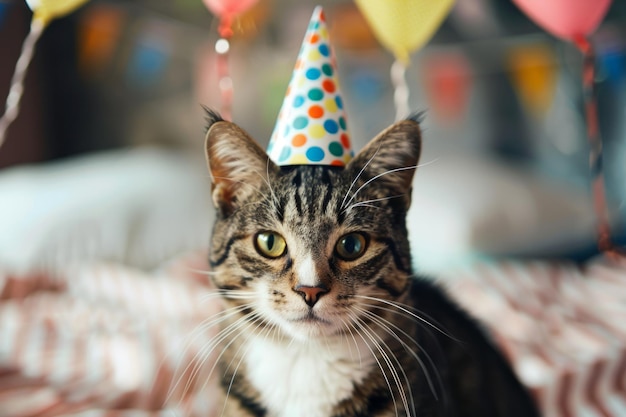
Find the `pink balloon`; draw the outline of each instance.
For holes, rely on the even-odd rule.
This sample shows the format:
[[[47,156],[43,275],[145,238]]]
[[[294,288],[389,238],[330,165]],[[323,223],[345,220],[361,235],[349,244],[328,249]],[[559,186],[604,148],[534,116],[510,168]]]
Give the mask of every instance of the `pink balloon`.
[[[607,12],[612,0],[513,0],[530,18],[547,31],[554,35],[567,40],[572,41],[581,36],[587,36],[593,32],[598,26]]]
[[[208,9],[214,14],[220,18],[231,17],[244,12],[254,5],[258,0],[203,0]]]

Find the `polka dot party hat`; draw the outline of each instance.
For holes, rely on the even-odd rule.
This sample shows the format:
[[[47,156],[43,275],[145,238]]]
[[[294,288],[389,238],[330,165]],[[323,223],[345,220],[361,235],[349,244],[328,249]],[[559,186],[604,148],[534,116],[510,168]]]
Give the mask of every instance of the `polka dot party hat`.
[[[339,90],[335,64],[330,45],[323,9],[319,5],[314,11],[307,30],[268,148],[268,155],[278,166],[293,165],[322,165],[345,166],[354,155],[351,149],[350,140],[347,130],[344,106]]]

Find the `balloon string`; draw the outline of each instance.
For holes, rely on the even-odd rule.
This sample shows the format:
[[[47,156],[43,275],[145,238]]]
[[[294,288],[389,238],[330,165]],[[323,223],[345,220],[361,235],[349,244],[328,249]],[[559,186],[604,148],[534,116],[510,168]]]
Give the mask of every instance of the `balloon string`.
[[[220,38],[216,43],[215,47],[217,55],[217,70],[220,95],[220,114],[227,120],[232,120],[233,81],[230,75],[229,62],[229,58],[230,44],[227,38]]]
[[[17,61],[11,82],[9,93],[6,100],[5,110],[4,114],[0,119],[0,149],[5,141],[8,128],[15,119],[19,113],[19,108],[24,88],[24,82],[27,71],[33,56],[35,46],[41,35],[45,27],[45,23],[39,19],[33,19],[31,22],[30,31],[24,41],[20,55]]]
[[[391,67],[391,79],[394,90],[394,102],[396,110],[396,122],[406,117],[410,114],[409,99],[409,90],[406,78],[406,65],[399,60],[395,60]]]
[[[607,208],[605,184],[603,168],[603,146],[599,129],[595,82],[595,53],[592,45],[586,38],[581,36],[575,39],[575,44],[583,54],[583,71],[582,75],[584,106],[585,110],[588,140],[590,147],[589,159],[592,187],[593,201],[597,224],[598,242],[598,248],[602,252],[616,255],[620,253],[613,244],[611,238],[609,217]]]

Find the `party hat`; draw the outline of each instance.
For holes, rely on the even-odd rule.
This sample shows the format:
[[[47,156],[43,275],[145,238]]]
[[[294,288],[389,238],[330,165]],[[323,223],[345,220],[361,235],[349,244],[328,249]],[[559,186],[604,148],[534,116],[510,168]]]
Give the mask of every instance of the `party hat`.
[[[268,148],[268,154],[273,161],[280,166],[291,165],[323,165],[344,166],[354,156],[351,146],[346,124],[346,117],[342,98],[340,94],[336,68],[331,48],[323,10],[319,5],[314,11],[308,26],[296,63]]]

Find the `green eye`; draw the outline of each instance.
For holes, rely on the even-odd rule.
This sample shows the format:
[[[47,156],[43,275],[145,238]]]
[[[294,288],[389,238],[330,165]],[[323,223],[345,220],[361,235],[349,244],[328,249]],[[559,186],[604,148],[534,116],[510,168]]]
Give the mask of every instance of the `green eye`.
[[[362,256],[366,250],[367,240],[365,236],[360,233],[350,233],[340,238],[335,247],[335,254],[341,259],[347,261],[352,261]]]
[[[258,253],[264,256],[272,259],[277,258],[281,256],[285,253],[286,249],[286,243],[283,237],[276,233],[272,232],[261,232],[256,235],[255,240],[255,247]]]

